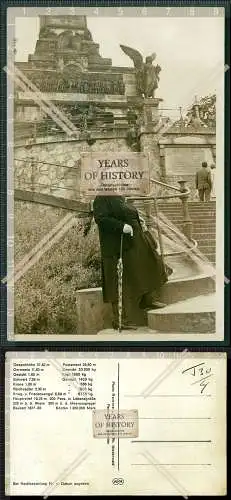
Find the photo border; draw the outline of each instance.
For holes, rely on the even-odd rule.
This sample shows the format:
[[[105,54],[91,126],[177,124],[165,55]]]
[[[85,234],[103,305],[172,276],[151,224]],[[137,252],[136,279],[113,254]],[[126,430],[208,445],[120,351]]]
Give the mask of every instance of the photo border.
[[[204,340],[200,333],[200,340],[196,341],[188,340],[188,334],[184,341],[174,340],[157,341],[147,340],[107,340],[99,341],[89,340],[75,340],[73,335],[67,342],[63,338],[59,340],[52,339],[46,341],[45,338],[37,340],[32,340],[27,338],[23,340],[14,337],[9,341],[6,334],[7,317],[8,319],[6,306],[7,300],[7,287],[1,283],[1,298],[2,302],[1,311],[1,331],[2,345],[7,346],[14,343],[18,346],[21,344],[25,346],[25,342],[34,346],[38,345],[42,342],[45,345],[54,345],[61,346],[68,345],[70,342],[76,346],[87,345],[91,348],[100,347],[106,347],[109,345],[118,346],[121,342],[124,348],[128,348],[137,346],[150,347],[159,346],[165,344],[167,348],[171,346],[190,345],[207,345],[212,346],[229,345],[230,341],[229,325],[230,323],[227,313],[230,293],[229,278],[230,272],[229,259],[230,251],[229,247],[230,241],[229,222],[228,217],[230,205],[229,191],[228,191],[230,172],[228,167],[230,164],[230,147],[229,143],[230,129],[230,103],[228,90],[230,81],[230,72],[228,68],[225,74],[225,170],[225,179],[224,181],[225,189],[225,258],[224,262],[225,268],[225,283],[224,287],[225,313],[225,336],[223,341],[213,340]],[[183,4],[185,10],[192,8],[225,8],[225,63],[229,66],[230,60],[230,6],[228,1],[220,2],[194,2],[188,1]],[[7,202],[10,196],[12,204],[12,198],[11,193],[6,190],[6,173],[2,167],[1,172],[1,193],[3,193],[1,207],[1,229],[3,257],[1,268],[1,277],[7,274],[6,244],[7,240],[6,235],[6,212]],[[168,15],[173,13],[174,8],[182,7],[181,2],[171,1],[171,8],[165,6],[165,2],[148,2],[142,7],[139,1],[129,2],[125,0],[122,6],[120,2],[114,1],[111,2],[110,9],[118,7],[118,15],[121,15],[121,8],[125,7],[127,12],[136,6],[140,14],[142,8],[149,9],[160,7],[162,15],[164,11]],[[6,43],[6,20],[7,8],[18,8],[21,12],[23,8],[18,1],[5,2],[1,6],[2,34],[2,48]],[[96,2],[92,5],[87,2],[69,2],[64,6],[67,8],[83,8],[86,15],[86,9],[101,9],[100,15],[102,15],[102,9],[109,9],[105,7],[106,2]],[[2,95],[4,104],[1,108],[1,125],[6,123],[6,91],[6,76],[2,72],[1,76],[2,82]],[[7,160],[6,145],[7,144],[6,133],[3,126],[1,130],[3,140],[1,144],[3,163],[5,166]],[[57,8],[57,3],[52,1],[45,4],[38,0],[35,8],[39,8],[50,9]],[[1,56],[2,68],[6,63],[6,51],[2,49]],[[25,2],[26,8],[32,8],[34,1]],[[13,253],[13,244],[10,249]]]

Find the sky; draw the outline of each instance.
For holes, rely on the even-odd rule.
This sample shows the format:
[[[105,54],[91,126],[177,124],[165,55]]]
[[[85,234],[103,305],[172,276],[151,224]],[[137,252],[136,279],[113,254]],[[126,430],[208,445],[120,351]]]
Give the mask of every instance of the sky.
[[[184,113],[189,105],[193,102],[195,95],[199,97],[212,94],[216,92],[217,85],[223,77],[223,72],[219,72],[219,68],[224,68],[224,19],[220,17],[196,17],[160,18],[150,17],[146,18],[136,17],[129,18],[107,17],[87,17],[87,24],[92,34],[94,42],[99,43],[99,50],[102,57],[111,58],[113,66],[133,66],[132,61],[122,51],[119,45],[123,44],[136,49],[145,57],[155,52],[157,56],[155,63],[159,64],[161,68],[159,88],[156,93],[156,97],[161,97],[164,101],[162,105],[164,115],[169,115],[173,118],[177,119],[179,115],[178,107],[182,106]],[[27,61],[29,54],[34,52],[36,42],[39,32],[39,17],[26,17],[16,18],[15,37],[17,41],[17,50],[16,61]]]

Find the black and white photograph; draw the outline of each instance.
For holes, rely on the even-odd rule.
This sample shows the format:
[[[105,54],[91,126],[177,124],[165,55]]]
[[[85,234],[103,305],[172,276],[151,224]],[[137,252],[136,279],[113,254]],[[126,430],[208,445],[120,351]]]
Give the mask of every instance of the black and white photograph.
[[[8,96],[8,237],[12,244],[8,246],[8,272],[5,280],[8,285],[8,340],[152,341],[224,341],[224,74],[224,9],[215,7],[150,8],[141,10],[137,8],[77,8],[13,7],[8,9],[8,60],[6,69]]]

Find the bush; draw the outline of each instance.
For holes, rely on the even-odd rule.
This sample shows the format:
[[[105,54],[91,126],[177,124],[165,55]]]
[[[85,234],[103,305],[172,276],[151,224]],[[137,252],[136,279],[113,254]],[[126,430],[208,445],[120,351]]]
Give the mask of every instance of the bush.
[[[28,270],[23,277],[18,280],[15,285],[15,334],[76,334],[76,293],[79,289],[101,286],[100,254],[97,228],[94,222],[87,236],[84,236],[84,220],[76,219],[76,223],[81,224],[81,230],[76,226],[70,228],[60,240],[56,243],[39,259],[37,263]],[[15,263],[21,260],[41,239],[47,233],[66,215],[68,211],[18,202],[15,205]]]

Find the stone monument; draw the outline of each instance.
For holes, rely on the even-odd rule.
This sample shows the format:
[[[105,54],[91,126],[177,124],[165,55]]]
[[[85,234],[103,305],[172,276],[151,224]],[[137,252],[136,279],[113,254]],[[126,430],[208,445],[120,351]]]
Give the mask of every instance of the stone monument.
[[[27,62],[17,62],[16,66],[36,87],[49,102],[53,103],[68,116],[77,129],[75,148],[80,155],[82,151],[126,151],[143,152],[149,155],[152,175],[159,178],[160,158],[157,131],[159,120],[159,104],[162,99],[155,96],[159,84],[160,66],[152,64],[156,58],[155,53],[145,58],[136,50],[121,44],[121,48],[133,61],[134,67],[118,67],[112,65],[112,59],[101,57],[98,43],[94,42],[92,35],[87,26],[87,16],[50,16],[40,16],[40,30],[34,53],[29,55]],[[60,159],[64,166],[70,159],[69,149],[73,150],[74,145],[59,126],[51,120],[33,99],[30,90],[20,89],[15,85],[16,94],[15,103],[15,141],[22,145],[26,134],[31,148],[31,154],[36,160],[45,150],[48,163],[54,163],[57,148]],[[53,149],[47,147],[44,142],[48,140],[54,144]],[[31,145],[42,141],[44,145],[39,149]],[[66,142],[61,145],[60,139]],[[63,153],[59,155],[61,146]]]

